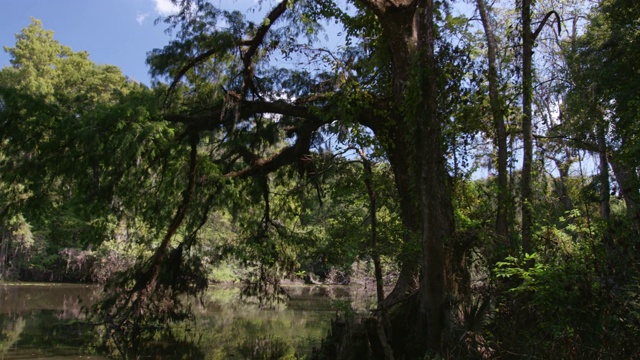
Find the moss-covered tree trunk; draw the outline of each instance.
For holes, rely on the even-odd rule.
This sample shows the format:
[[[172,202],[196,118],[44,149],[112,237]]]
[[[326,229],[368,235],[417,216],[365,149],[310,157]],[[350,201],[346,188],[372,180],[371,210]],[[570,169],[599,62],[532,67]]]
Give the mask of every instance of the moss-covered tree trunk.
[[[434,46],[435,39],[434,16],[434,4],[432,0],[405,1],[392,2],[374,1],[366,2],[380,20],[392,60],[393,88],[393,97],[399,110],[397,118],[390,122],[373,124],[373,128],[388,152],[390,162],[393,167],[401,202],[404,223],[412,234],[421,241],[422,258],[418,263],[422,269],[419,292],[419,315],[413,329],[414,335],[423,337],[428,348],[436,351],[441,349],[441,339],[444,326],[444,302],[447,292],[445,250],[445,244],[454,232],[451,196],[448,187],[442,136],[442,125],[437,113],[436,92],[437,73]],[[400,279],[399,284],[407,283],[406,279]]]

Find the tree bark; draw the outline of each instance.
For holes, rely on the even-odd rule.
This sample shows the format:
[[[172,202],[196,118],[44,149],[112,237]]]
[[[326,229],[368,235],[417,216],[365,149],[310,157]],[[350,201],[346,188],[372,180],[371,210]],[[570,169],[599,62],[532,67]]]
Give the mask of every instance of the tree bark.
[[[432,0],[420,0],[418,4],[418,15],[417,24],[419,65],[421,70],[419,86],[421,97],[416,119],[418,131],[417,146],[419,150],[420,166],[420,181],[419,185],[421,202],[420,206],[422,214],[422,266],[423,274],[420,285],[421,295],[421,310],[425,316],[428,348],[439,351],[442,345],[441,339],[444,327],[445,277],[445,262],[444,243],[451,237],[453,230],[453,213],[450,193],[448,188],[443,146],[442,127],[437,115],[436,90],[436,64],[434,44],[435,40],[434,11],[434,4]]]
[[[523,116],[522,122],[523,144],[523,161],[521,187],[522,217],[522,246],[524,253],[530,253],[534,252],[532,227],[533,225],[533,209],[532,174],[533,152],[533,132],[532,125],[533,113],[532,109],[533,95],[533,50],[537,36],[539,35],[543,27],[552,15],[556,15],[558,22],[558,34],[560,31],[560,24],[559,15],[554,11],[547,13],[534,32],[532,28],[531,8],[534,0],[522,0],[521,5],[523,51],[522,56],[522,76],[523,98],[522,102]]]
[[[421,238],[422,259],[419,263],[423,269],[420,284],[420,314],[416,330],[426,333],[426,347],[435,351],[441,350],[441,340],[444,327],[444,307],[447,287],[445,265],[445,244],[451,237],[454,230],[452,205],[448,182],[443,145],[442,126],[437,114],[436,94],[436,75],[434,9],[434,0],[404,0],[390,1],[360,0],[378,16],[392,57],[393,97],[397,107],[393,121],[373,123],[372,129],[383,145],[389,156],[389,160],[393,168],[401,202],[403,221],[408,228],[411,236]],[[407,94],[409,89],[416,90],[419,96],[414,103],[408,103]],[[407,277],[411,271],[405,271]]]
[[[388,307],[403,300],[409,295],[417,291],[419,287],[418,278],[421,264],[419,254],[414,253],[419,244],[419,239],[421,232],[421,222],[418,203],[415,192],[416,175],[415,163],[410,161],[417,156],[415,150],[410,153],[407,149],[406,134],[401,133],[398,128],[380,129],[374,126],[374,132],[379,133],[387,132],[388,138],[381,136],[382,142],[386,150],[393,172],[400,203],[401,219],[404,226],[403,241],[403,247],[401,255],[401,271],[392,291],[385,299],[385,306]]]

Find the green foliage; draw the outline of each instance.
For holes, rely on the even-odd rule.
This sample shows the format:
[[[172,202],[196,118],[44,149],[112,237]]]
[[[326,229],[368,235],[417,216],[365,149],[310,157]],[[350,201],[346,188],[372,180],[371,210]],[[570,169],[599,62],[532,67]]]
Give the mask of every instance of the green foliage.
[[[640,332],[635,286],[639,274],[634,255],[627,257],[607,252],[607,245],[600,243],[591,244],[584,242],[573,253],[546,259],[533,255],[528,255],[521,259],[510,257],[496,265],[495,273],[498,278],[505,278],[497,282],[508,287],[508,292],[501,294],[496,316],[496,325],[508,327],[521,323],[518,339],[509,339],[502,336],[501,327],[495,333],[504,348],[514,347],[525,353],[545,357],[553,355],[568,358],[582,357],[597,358],[599,353],[603,352],[615,357],[632,357],[637,355],[633,346],[629,346]],[[625,275],[613,275],[622,271]]]
[[[441,223],[455,218],[455,228],[425,239],[453,250],[430,264],[442,261],[456,305],[477,317],[481,297],[493,297],[496,310],[485,333],[496,347],[533,356],[566,358],[595,355],[601,348],[621,357],[637,355],[629,345],[638,332],[637,218],[633,213],[638,190],[638,50],[638,5],[625,0],[605,0],[595,9],[584,34],[576,34],[566,49],[570,86],[539,97],[567,98],[558,103],[558,122],[541,115],[539,133],[548,130],[551,138],[571,137],[571,143],[539,137],[539,163],[530,206],[535,209],[535,254],[517,255],[511,240],[494,236],[497,187],[488,170],[488,179],[475,179],[483,157],[492,163],[493,126],[489,123],[483,53],[467,19],[453,15],[449,2],[436,2],[434,43],[436,73],[427,74],[421,63],[426,49],[415,49],[414,17],[374,9],[376,2],[298,1],[274,9],[273,16],[254,23],[237,11],[225,11],[204,0],[184,0],[180,12],[165,19],[175,37],[166,47],[150,51],[148,63],[156,80],[151,89],[129,80],[115,67],[94,65],[86,52],[75,52],[56,41],[37,19],[17,36],[16,46],[7,48],[12,64],[0,71],[0,273],[3,279],[25,270],[42,277],[92,258],[92,279],[106,283],[105,297],[93,311],[105,328],[104,339],[125,356],[134,355],[143,342],[174,338],[188,331],[174,326],[192,315],[182,294],[200,295],[210,281],[246,281],[244,296],[270,302],[285,297],[279,281],[294,274],[351,273],[353,262],[379,256],[390,270],[428,255],[417,240],[424,228],[425,212]],[[500,103],[509,122],[518,117],[515,88],[520,87],[516,52],[508,47],[515,20],[502,18],[497,33],[507,39],[501,46]],[[604,181],[573,174],[571,164],[578,149],[597,150],[608,156],[626,205],[605,195]],[[238,340],[236,352],[247,358],[292,358],[292,348],[281,339],[256,336]],[[329,50],[320,39],[326,21],[334,22],[345,32],[344,46]],[[371,200],[366,191],[374,193],[378,245],[371,249]],[[594,216],[607,199],[613,205],[611,220]],[[421,180],[443,190],[419,198]],[[434,85],[436,108],[425,114],[429,85]],[[426,134],[434,134],[432,151],[420,153]],[[360,150],[373,164],[370,175],[356,155]],[[520,146],[514,127],[510,139],[513,153]],[[510,189],[517,189],[519,179],[512,165]],[[551,158],[559,169],[560,179],[545,162]],[[450,239],[468,239],[462,250]],[[450,211],[447,188],[451,188],[454,208]],[[524,329],[514,340],[512,328]],[[603,140],[592,129],[605,130]],[[481,277],[493,270],[491,282]],[[594,344],[593,352],[578,344]],[[513,233],[522,225],[512,222]]]
[[[495,274],[498,278],[513,278],[522,283],[515,288],[511,288],[510,291],[535,291],[545,273],[545,266],[539,262],[539,257],[535,254],[525,254],[523,258],[519,259],[509,255],[504,261],[497,262],[494,270]]]
[[[0,219],[0,280],[12,280],[16,278],[16,274],[23,268],[28,266],[29,262],[33,260],[33,252],[36,242],[34,235],[30,226],[22,215],[18,213],[8,218]]]
[[[114,66],[98,66],[90,61],[86,52],[77,53],[53,40],[53,32],[44,30],[40,21],[35,21],[17,37],[16,47],[6,49],[12,57],[12,66],[0,70],[0,96],[3,100],[0,139],[3,143],[3,170],[0,176],[3,192],[3,206],[11,213],[22,214],[35,232],[43,237],[45,252],[32,258],[34,267],[57,269],[55,257],[62,248],[91,248],[112,237],[117,223],[127,223],[129,240],[150,243],[165,226],[173,210],[166,208],[179,199],[180,191],[174,187],[180,183],[170,178],[184,169],[184,148],[172,146],[177,128],[157,119],[160,102],[159,93],[128,80]]]
[[[640,113],[640,103],[637,98],[638,88],[638,68],[637,59],[640,54],[635,45],[640,38],[637,28],[637,20],[640,9],[637,3],[623,0],[605,0],[592,10],[589,24],[584,34],[580,36],[565,50],[568,60],[572,85],[568,91],[567,102],[570,118],[562,130],[574,137],[580,147],[606,153],[627,206],[628,215],[638,222],[637,193],[640,183],[634,169],[639,165],[637,157],[638,149],[637,137],[640,132],[636,119]]]

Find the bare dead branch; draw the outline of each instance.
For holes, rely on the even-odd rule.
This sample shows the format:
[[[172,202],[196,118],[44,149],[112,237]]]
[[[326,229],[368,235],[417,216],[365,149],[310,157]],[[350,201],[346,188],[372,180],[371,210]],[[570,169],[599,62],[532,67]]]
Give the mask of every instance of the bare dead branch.
[[[549,19],[552,15],[556,16],[558,32],[559,35],[561,31],[561,18],[559,14],[554,10],[553,10],[549,12],[548,12],[543,19],[533,34],[533,40],[537,39],[538,36]]]

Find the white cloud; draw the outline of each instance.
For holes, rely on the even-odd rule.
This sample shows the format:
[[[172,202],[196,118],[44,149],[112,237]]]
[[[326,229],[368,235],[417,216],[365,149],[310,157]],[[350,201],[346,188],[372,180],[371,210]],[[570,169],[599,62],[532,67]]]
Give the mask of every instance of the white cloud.
[[[136,20],[141,26],[143,23],[149,15],[148,13],[142,13],[144,14],[138,13],[136,16]]]
[[[170,1],[172,0],[152,0],[155,4],[155,9],[159,15],[164,16],[175,14],[179,11],[179,7],[175,5]]]

